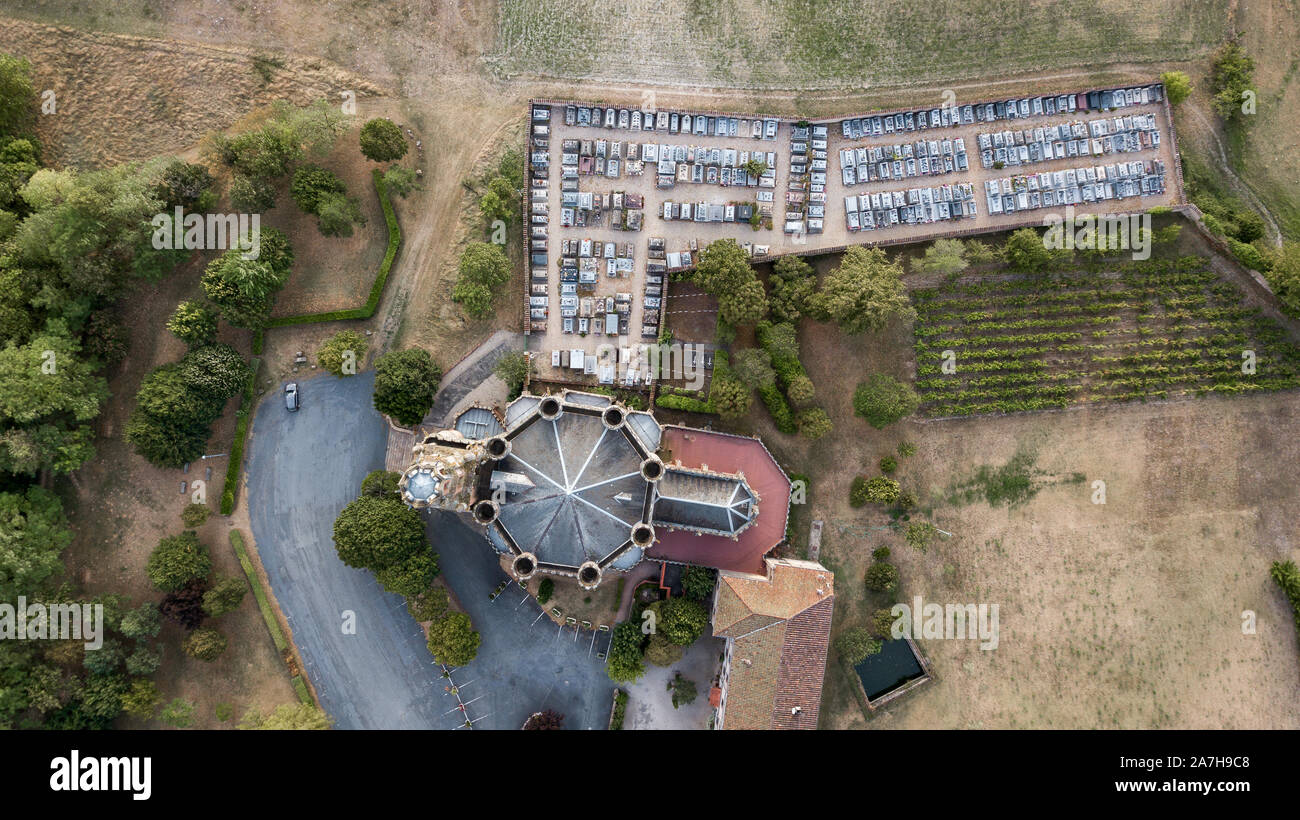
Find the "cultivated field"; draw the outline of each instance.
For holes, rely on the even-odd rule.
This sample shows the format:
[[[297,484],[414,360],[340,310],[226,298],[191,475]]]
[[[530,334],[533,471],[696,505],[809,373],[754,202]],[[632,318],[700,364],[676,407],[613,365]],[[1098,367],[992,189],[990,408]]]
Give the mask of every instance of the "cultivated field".
[[[1283,329],[1257,309],[1241,306],[1242,295],[1235,285],[1220,280],[1203,257],[1177,258],[1099,265],[1100,270],[1075,273],[968,277],[911,293],[919,315],[916,329],[917,383],[927,415],[946,416],[1066,407],[1078,403],[1175,398],[1192,395],[1286,389],[1300,386],[1300,349],[1289,342]]]
[[[1087,68],[1118,61],[1137,64],[1200,57],[1227,32],[1227,0],[1164,0],[1136,5],[1108,0],[1068,3],[949,0],[921,4],[895,0],[867,5],[849,0],[798,0],[777,4],[740,0],[616,0],[596,6],[571,0],[500,0],[496,47],[488,62],[499,76],[525,75],[716,87],[832,89],[884,86],[922,86],[1042,70],[1046,64],[1057,70]]]

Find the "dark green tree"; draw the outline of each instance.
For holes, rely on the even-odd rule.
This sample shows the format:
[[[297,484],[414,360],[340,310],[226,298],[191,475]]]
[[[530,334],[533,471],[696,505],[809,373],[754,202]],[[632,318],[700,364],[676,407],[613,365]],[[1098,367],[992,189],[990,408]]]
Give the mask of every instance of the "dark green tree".
[[[362,127],[359,134],[359,141],[362,154],[373,161],[386,162],[398,159],[405,155],[408,149],[406,140],[399,127],[387,118],[375,118],[366,122]]]
[[[375,363],[376,374],[374,393],[374,406],[379,412],[392,417],[400,424],[413,425],[420,423],[431,408],[442,374],[425,349],[413,348],[406,350],[389,352],[379,357]]]
[[[204,580],[211,570],[211,559],[206,546],[201,543],[194,531],[186,531],[180,534],[162,538],[149,557],[146,566],[146,574],[157,589],[166,592],[175,592],[195,581]]]

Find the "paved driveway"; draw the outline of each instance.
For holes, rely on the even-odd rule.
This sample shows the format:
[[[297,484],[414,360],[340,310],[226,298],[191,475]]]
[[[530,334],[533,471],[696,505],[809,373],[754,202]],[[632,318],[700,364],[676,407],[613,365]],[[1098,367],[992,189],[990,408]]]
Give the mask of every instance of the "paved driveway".
[[[373,372],[343,379],[325,376],[301,383],[302,410],[289,414],[277,396],[267,397],[255,415],[248,470],[250,515],[257,548],[312,683],[338,729],[425,729],[461,727],[467,713],[476,728],[517,729],[532,711],[552,707],[565,714],[567,728],[605,728],[613,688],[595,655],[604,645],[592,642],[592,633],[557,629],[515,588],[490,603],[488,595],[505,577],[482,536],[451,514],[429,513],[428,529],[447,579],[483,636],[478,659],[453,674],[467,711],[461,712],[402,599],[381,589],[369,572],[348,568],[337,559],[331,529],[338,512],[356,496],[365,473],[383,467],[387,426],[371,405]],[[344,634],[345,617],[355,620],[355,634]]]

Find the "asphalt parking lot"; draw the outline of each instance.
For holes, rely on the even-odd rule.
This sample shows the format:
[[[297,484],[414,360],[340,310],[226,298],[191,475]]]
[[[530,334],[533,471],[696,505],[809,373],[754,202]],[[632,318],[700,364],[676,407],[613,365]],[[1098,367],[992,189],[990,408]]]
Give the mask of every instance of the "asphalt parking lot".
[[[388,427],[371,405],[374,372],[342,379],[326,376],[300,382],[302,406],[298,413],[287,412],[281,395],[268,395],[255,414],[247,468],[249,509],[256,546],[311,681],[339,729],[451,729],[464,727],[467,716],[474,728],[517,729],[532,712],[551,707],[566,715],[566,728],[605,728],[614,689],[597,657],[607,636],[553,625],[516,586],[490,602],[489,595],[505,577],[483,536],[449,513],[429,513],[427,530],[447,580],[483,637],[478,658],[446,679],[429,654],[420,629],[407,612],[402,599],[383,590],[368,572],[349,568],[337,559],[332,538],[333,522],[339,511],[356,496],[365,473],[383,467]]]

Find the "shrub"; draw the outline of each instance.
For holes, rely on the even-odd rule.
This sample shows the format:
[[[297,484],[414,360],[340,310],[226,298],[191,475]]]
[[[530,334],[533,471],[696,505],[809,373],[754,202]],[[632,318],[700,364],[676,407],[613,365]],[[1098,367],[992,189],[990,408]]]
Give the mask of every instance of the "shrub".
[[[1270,576],[1283,592],[1292,608],[1296,625],[1300,630],[1300,571],[1292,560],[1285,561],[1274,561],[1270,568]]]
[[[664,667],[669,667],[681,660],[683,653],[683,648],[673,643],[662,635],[657,633],[650,636],[644,655],[645,660],[657,666]]]
[[[211,570],[211,560],[206,546],[201,543],[194,531],[188,530],[178,535],[164,537],[150,554],[146,567],[146,574],[157,589],[166,592],[172,592],[182,589],[192,582],[204,580]]]
[[[746,348],[735,352],[731,362],[732,373],[741,383],[752,389],[757,389],[775,384],[776,374],[771,365],[771,358],[767,351],[754,348]]]
[[[793,377],[786,385],[787,396],[793,405],[800,406],[809,404],[815,397],[815,387],[808,375],[800,374]]]
[[[856,476],[851,482],[849,499],[852,507],[860,507],[866,504],[868,500],[867,493],[867,479],[863,476]]]
[[[219,617],[236,609],[242,601],[249,589],[247,579],[232,576],[221,579],[203,595],[203,609],[209,617]]]
[[[798,429],[793,412],[779,388],[774,384],[768,384],[759,388],[759,395],[779,431],[788,434],[794,433]]]
[[[334,172],[312,164],[304,164],[295,169],[290,189],[291,196],[302,211],[309,214],[318,215],[323,199],[332,194],[347,194],[346,184]]]
[[[228,190],[232,206],[240,212],[261,213],[273,209],[276,202],[276,193],[274,185],[268,180],[239,173],[234,173],[231,179]]]
[[[873,612],[868,629],[874,636],[883,640],[887,640],[893,637],[892,633],[893,625],[896,619],[890,609],[882,608]]]
[[[463,666],[471,662],[476,656],[481,640],[479,633],[473,630],[470,617],[464,613],[452,612],[431,624],[428,631],[428,648],[438,662],[447,666]]]
[[[407,153],[408,148],[406,140],[399,127],[387,118],[375,118],[366,122],[360,130],[359,137],[360,151],[369,159],[379,162],[385,162],[399,159]]]
[[[429,622],[442,618],[449,609],[449,597],[447,591],[440,587],[432,587],[419,596],[408,599],[407,605],[408,611],[417,622]]]
[[[691,397],[660,392],[656,397],[655,402],[656,406],[666,409],[687,412],[713,414],[717,412],[711,403],[707,401]]]
[[[548,577],[543,579],[539,584],[537,598],[539,604],[545,604],[550,600],[554,592],[554,583],[552,579]]]
[[[897,589],[899,580],[899,572],[895,566],[886,562],[876,562],[869,566],[864,577],[864,583],[868,589],[877,592],[892,592]]]
[[[890,504],[898,500],[900,495],[900,486],[898,482],[884,476],[877,476],[867,480],[865,492],[867,500],[873,503]]]
[[[902,441],[898,446],[897,451],[900,457],[907,458],[913,456],[917,451],[916,445],[908,441]]]
[[[186,728],[192,725],[195,706],[194,702],[178,697],[164,706],[158,718],[166,724],[175,728]]]
[[[214,339],[217,329],[218,316],[214,312],[195,300],[180,302],[166,325],[166,329],[191,346],[195,346],[209,343]]]
[[[882,643],[874,638],[865,628],[855,627],[844,631],[835,640],[835,649],[843,659],[852,665],[857,665],[868,657],[881,651]]]
[[[881,429],[914,412],[920,404],[920,398],[911,387],[885,374],[873,374],[866,382],[859,385],[854,394],[853,403],[856,414],[866,419],[871,426],[877,429]]]
[[[522,730],[559,730],[563,728],[564,715],[549,709],[531,715],[526,721]]]
[[[368,348],[368,342],[362,334],[351,330],[342,330],[327,340],[318,351],[318,362],[321,367],[336,376],[355,375],[363,360]]]
[[[938,529],[933,524],[926,522],[913,522],[908,525],[905,536],[906,543],[919,551],[924,553],[938,533]]]
[[[892,456],[887,455],[881,458],[879,465],[881,472],[887,475],[892,473],[897,469],[898,463],[896,459]]]
[[[210,515],[210,509],[206,504],[192,503],[183,508],[181,515],[183,525],[189,529],[195,529],[201,526],[207,521]]]
[[[156,685],[152,680],[144,679],[137,679],[132,682],[130,687],[126,693],[122,695],[122,706],[124,711],[131,716],[144,720],[152,719],[161,697]]]
[[[184,649],[187,654],[198,659],[206,661],[212,661],[219,657],[226,650],[228,643],[226,636],[216,629],[209,627],[202,627],[191,632],[184,642]]]
[[[621,730],[624,722],[628,695],[621,690],[616,690],[610,725],[609,730]]]
[[[822,407],[809,407],[800,412],[798,416],[798,428],[801,435],[810,440],[817,440],[831,432],[833,426],[829,416]]]

